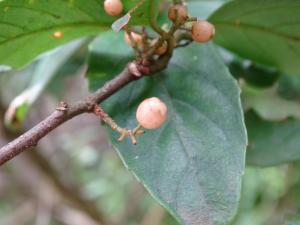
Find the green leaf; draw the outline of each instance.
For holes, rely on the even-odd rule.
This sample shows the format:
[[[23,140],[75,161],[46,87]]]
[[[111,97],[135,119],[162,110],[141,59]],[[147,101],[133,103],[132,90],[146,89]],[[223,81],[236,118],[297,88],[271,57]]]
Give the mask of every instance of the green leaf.
[[[126,65],[133,57],[133,52],[131,48],[125,43],[124,36],[124,32],[115,33],[113,32],[107,32],[102,34],[91,43],[90,48],[90,53],[88,61],[89,67],[87,75],[90,79],[89,86],[91,90],[95,91],[100,87],[109,79],[116,74],[120,73]]]
[[[260,89],[249,86],[245,84],[243,87],[242,95],[243,105],[244,110],[247,111],[250,109],[252,109],[262,118],[266,120],[275,121],[281,121],[291,117],[298,119],[300,119],[300,105],[298,102],[284,99],[279,96],[275,87],[270,88],[266,89]]]
[[[150,1],[153,1],[154,8],[154,15],[156,15],[158,14],[158,10],[159,0],[145,0],[143,4],[134,11],[131,15],[131,19],[129,24],[134,25],[145,24],[145,25],[149,24],[150,14]],[[140,0],[122,0],[122,2],[124,5],[125,12],[127,12],[136,7],[142,1]]]
[[[247,151],[247,164],[266,167],[267,166],[272,166],[300,159],[300,153],[299,149],[300,141],[300,121],[291,119],[285,121],[279,122],[271,122],[265,121],[258,117],[252,110],[245,115],[247,130],[248,131],[249,145]]]
[[[299,32],[300,26],[300,2],[293,0],[286,0],[282,1],[274,0],[236,0],[228,3],[223,6],[210,17],[210,21],[216,26],[216,36],[215,41],[222,46],[238,54],[243,57],[271,66],[278,68],[282,71],[293,74],[300,74],[299,60],[300,54],[300,36]]]
[[[31,75],[29,77],[27,81],[23,91],[16,96],[11,102],[8,108],[4,118],[6,126],[12,129],[19,129],[23,124],[24,119],[25,119],[30,108],[41,95],[50,83],[56,76],[60,68],[75,54],[83,48],[87,48],[87,44],[91,41],[85,37],[84,39],[78,40],[56,49],[46,54],[38,60],[35,64],[28,67],[27,70],[29,70]],[[14,76],[21,76],[24,71],[20,71]]]
[[[74,1],[56,0],[23,1],[17,0],[5,0],[0,2],[0,64],[8,65],[12,67],[18,68],[23,66],[40,54],[48,50],[83,36],[98,34],[108,29],[110,29],[111,24],[118,18],[109,16],[103,11],[103,1],[89,0],[91,1],[79,0]],[[132,14],[132,24],[144,24],[149,22],[149,0],[147,0],[139,9]],[[135,6],[140,0],[128,0],[123,2],[124,6],[124,14]]]
[[[243,115],[239,98],[239,88],[220,59],[211,45],[200,45],[194,44],[188,47],[176,50],[175,54],[167,70],[155,76],[142,79],[129,85],[113,96],[103,106],[109,113],[121,126],[131,128],[136,127],[135,111],[138,105],[144,98],[156,96],[163,100],[168,106],[169,118],[167,122],[161,129],[153,130],[147,130],[145,134],[138,139],[139,143],[134,147],[128,139],[122,144],[116,141],[118,134],[110,130],[111,141],[118,151],[126,166],[145,186],[149,192],[183,224],[190,225],[227,224],[236,212],[240,194],[241,179],[244,169],[244,162],[246,143],[246,135],[243,120]],[[90,82],[103,83],[103,76],[90,76]]]

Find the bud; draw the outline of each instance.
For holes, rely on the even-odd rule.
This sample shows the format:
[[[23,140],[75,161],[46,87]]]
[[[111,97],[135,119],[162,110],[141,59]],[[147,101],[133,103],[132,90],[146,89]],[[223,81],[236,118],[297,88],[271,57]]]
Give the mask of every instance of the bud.
[[[175,6],[171,6],[168,11],[168,16],[171,21],[176,22],[176,11],[177,13],[177,21],[181,23],[185,22],[187,20],[188,16],[188,12],[186,7],[182,5],[173,5]]]
[[[130,33],[131,37],[131,39],[128,33],[126,31],[125,36],[124,38],[126,43],[131,46],[134,46],[131,40],[132,37],[132,39],[137,45],[141,45],[142,43],[142,35],[138,34],[134,32],[132,32]]]

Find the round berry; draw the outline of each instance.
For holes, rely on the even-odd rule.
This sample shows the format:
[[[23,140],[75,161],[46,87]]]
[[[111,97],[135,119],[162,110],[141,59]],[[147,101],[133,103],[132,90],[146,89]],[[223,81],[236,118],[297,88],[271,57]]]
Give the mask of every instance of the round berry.
[[[171,6],[168,11],[168,16],[170,20],[174,22],[176,21],[176,16],[178,21],[178,22],[182,23],[187,20],[188,16],[188,12],[186,7],[182,5],[173,5],[175,6]]]
[[[132,32],[131,31],[131,36],[134,42],[138,45],[142,44],[142,35]],[[124,38],[126,43],[131,46],[133,46],[133,44],[130,37],[128,33],[125,33],[125,38]]]
[[[145,99],[144,101],[140,103],[136,112],[136,118],[140,125],[145,128],[148,129],[155,129],[160,127],[163,125],[167,118],[167,106],[160,99],[156,97],[152,97],[152,98]]]
[[[192,27],[192,37],[194,41],[203,43],[206,42],[207,42],[213,38],[215,34],[215,29],[214,25],[213,25],[207,21],[194,21]]]
[[[104,9],[107,14],[113,16],[117,16],[121,14],[123,10],[123,5],[121,1],[122,0],[105,0],[104,3]]]

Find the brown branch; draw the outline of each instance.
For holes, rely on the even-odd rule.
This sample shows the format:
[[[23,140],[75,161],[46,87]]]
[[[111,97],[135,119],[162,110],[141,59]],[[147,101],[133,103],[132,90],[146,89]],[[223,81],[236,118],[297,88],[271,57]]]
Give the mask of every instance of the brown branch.
[[[28,131],[13,141],[9,143],[0,149],[0,166],[13,158],[24,151],[28,150],[36,146],[41,139],[53,130],[59,126],[72,118],[84,113],[91,113],[95,105],[100,103],[129,83],[140,78],[144,76],[155,74],[157,72],[161,71],[166,68],[170,59],[172,54],[165,55],[153,63],[149,65],[144,65],[143,63],[134,61],[134,62],[128,64],[122,72],[113,79],[105,84],[102,88],[91,94],[85,99],[74,104],[69,106],[65,103],[61,104],[53,113],[44,120]],[[134,63],[139,71],[141,71],[141,77],[137,77],[130,69],[129,65],[131,64]]]

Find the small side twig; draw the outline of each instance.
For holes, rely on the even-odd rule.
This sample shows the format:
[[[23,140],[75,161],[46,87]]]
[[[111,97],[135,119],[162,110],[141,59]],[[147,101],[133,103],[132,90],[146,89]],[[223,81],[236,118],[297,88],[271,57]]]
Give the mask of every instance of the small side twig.
[[[141,52],[138,45],[133,37],[132,32],[130,29],[126,28],[125,30],[129,38],[131,44],[131,48],[132,47],[134,51],[136,56],[139,57],[140,57],[141,53]]]
[[[94,105],[94,108],[93,113],[97,116],[105,123],[111,127],[113,131],[114,130],[116,131],[120,134],[120,138],[117,140],[121,142],[121,140],[122,142],[125,138],[130,137],[133,145],[137,144],[136,136],[144,134],[144,132],[145,131],[141,130],[141,126],[138,126],[132,130],[120,127],[103,109],[99,106],[98,105]]]
[[[158,25],[156,22],[156,18],[155,11],[156,13],[155,6],[155,1],[153,0],[149,0],[149,5],[150,3],[149,8],[150,19],[149,23],[150,21],[150,26],[151,26],[153,30],[162,36],[166,35],[165,34],[165,31],[159,26]]]

